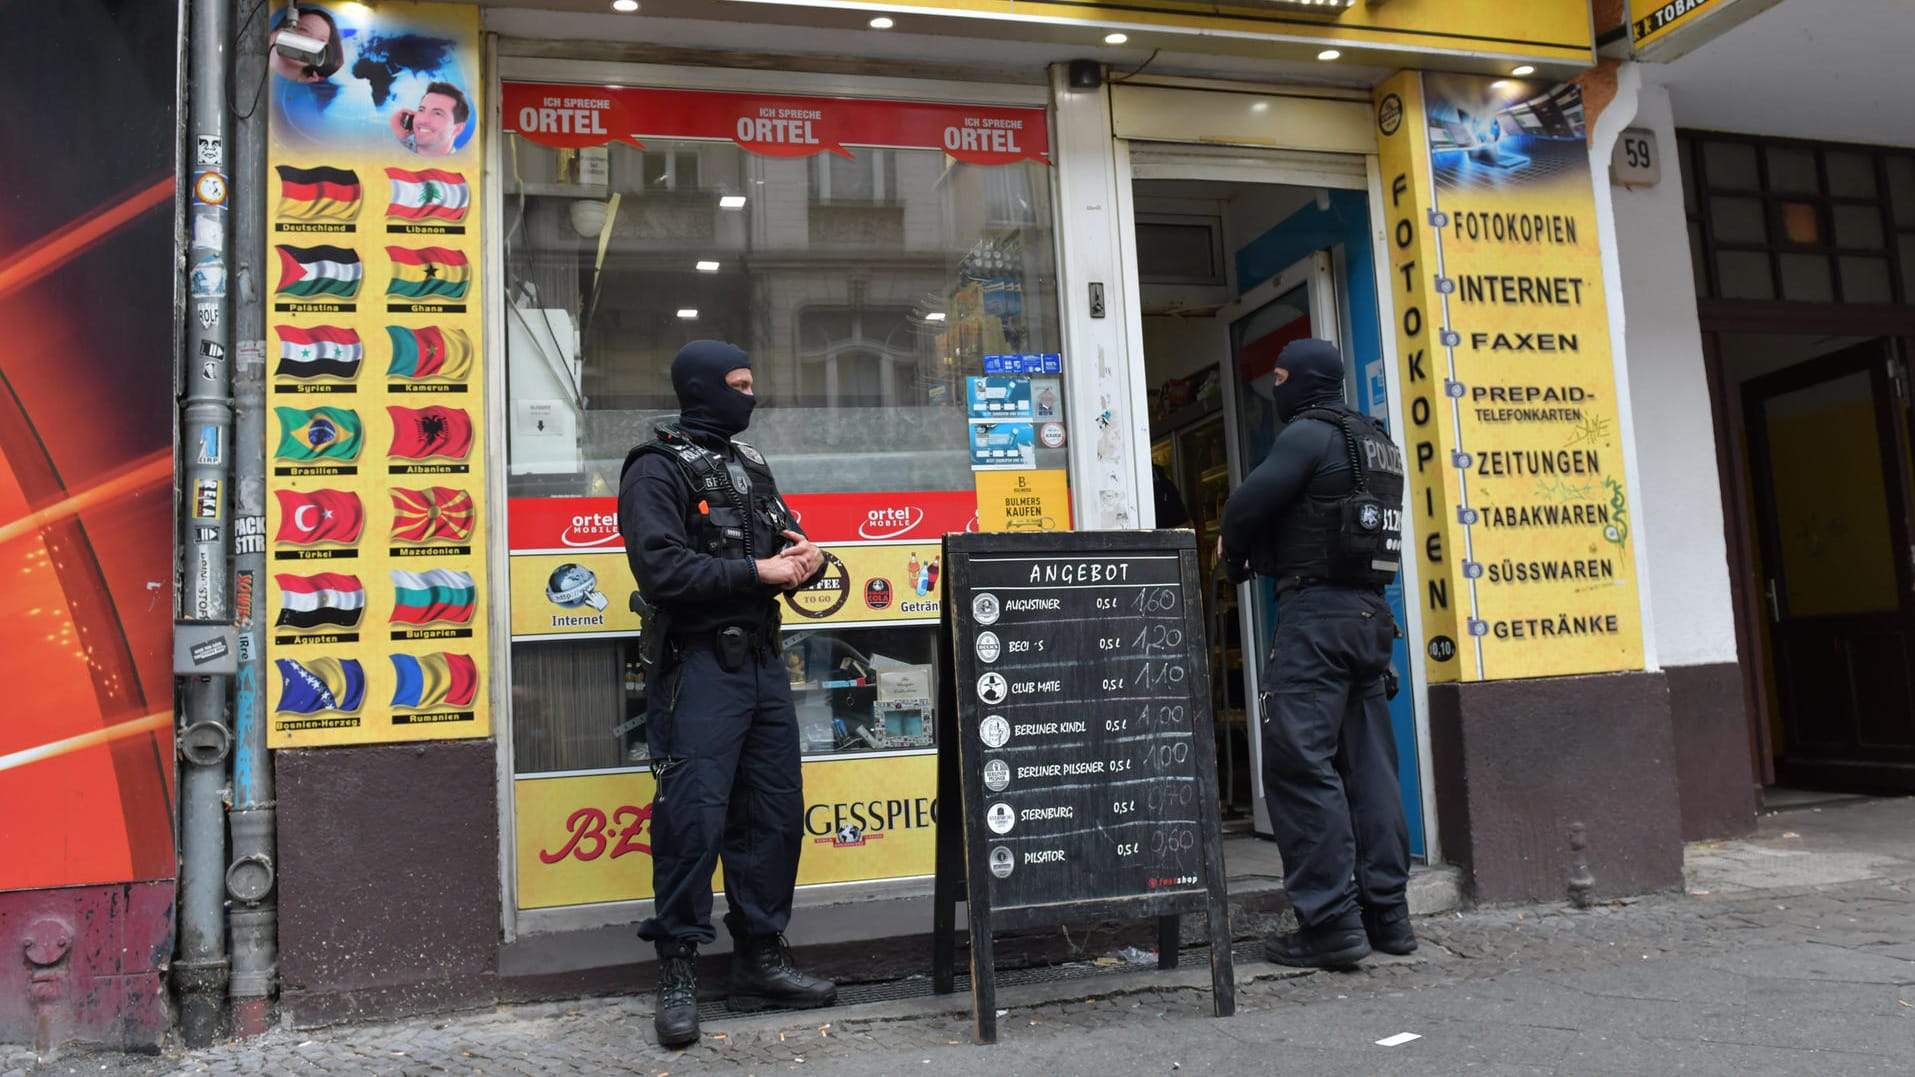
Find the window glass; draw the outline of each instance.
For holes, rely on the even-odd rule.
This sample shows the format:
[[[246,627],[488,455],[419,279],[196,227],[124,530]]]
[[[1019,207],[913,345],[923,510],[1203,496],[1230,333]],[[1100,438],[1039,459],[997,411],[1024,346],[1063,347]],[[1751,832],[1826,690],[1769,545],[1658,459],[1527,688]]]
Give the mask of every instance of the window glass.
[[[1813,194],[1819,190],[1814,151],[1796,147],[1780,146],[1767,146],[1765,152],[1769,189],[1780,192]]]
[[[1702,143],[1708,185],[1715,190],[1730,189],[1753,190],[1758,188],[1759,180],[1755,148],[1748,144],[1708,140]]]

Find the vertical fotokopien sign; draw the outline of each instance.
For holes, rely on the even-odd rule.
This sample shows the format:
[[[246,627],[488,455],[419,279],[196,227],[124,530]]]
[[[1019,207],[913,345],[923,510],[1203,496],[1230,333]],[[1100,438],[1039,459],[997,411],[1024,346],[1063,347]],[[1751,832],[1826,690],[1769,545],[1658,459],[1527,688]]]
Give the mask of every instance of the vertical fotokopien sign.
[[[1406,413],[1401,429],[1411,465],[1410,545],[1420,568],[1424,652],[1431,681],[1478,681],[1636,669],[1642,665],[1641,623],[1618,406],[1582,98],[1575,84],[1402,72],[1376,91],[1394,315]]]
[[[441,4],[299,5],[298,32],[325,45],[315,62],[273,56],[266,91],[270,129],[265,192],[269,226],[264,262],[269,388],[267,435],[269,577],[266,590],[272,747],[298,747],[489,736],[487,590],[482,514],[484,471],[480,201],[484,120],[478,14],[473,7]]]

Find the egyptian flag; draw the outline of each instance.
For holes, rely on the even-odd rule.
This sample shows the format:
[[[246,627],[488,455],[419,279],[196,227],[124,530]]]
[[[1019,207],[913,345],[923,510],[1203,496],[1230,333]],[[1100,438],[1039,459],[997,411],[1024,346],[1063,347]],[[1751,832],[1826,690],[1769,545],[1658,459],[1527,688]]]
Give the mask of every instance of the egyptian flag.
[[[475,524],[476,512],[472,496],[468,491],[436,486],[421,490],[394,487],[390,492],[394,513],[391,537],[394,542],[423,543],[441,540],[459,542],[470,538]]]
[[[464,219],[470,202],[469,188],[462,174],[436,169],[413,171],[390,167],[385,170],[391,182],[391,200],[385,215],[390,218],[412,221],[438,219],[457,222]]]
[[[476,589],[472,576],[466,573],[442,569],[433,569],[422,573],[388,570],[396,591],[391,623],[422,625],[437,622],[467,623],[473,618],[476,601]]]
[[[305,247],[277,245],[282,274],[276,294],[297,298],[332,296],[350,299],[356,297],[363,274],[359,255],[351,249],[328,245]]]
[[[276,712],[310,714],[328,710],[356,713],[363,705],[366,682],[359,660],[321,657],[298,661],[283,658],[275,660],[282,680]]]
[[[386,250],[391,260],[391,278],[386,290],[386,296],[414,300],[437,298],[456,300],[464,298],[470,279],[468,261],[463,253],[439,247],[425,247],[416,249],[388,246]]]
[[[281,608],[276,622],[278,626],[299,629],[313,629],[325,627],[353,628],[359,624],[365,608],[365,592],[359,577],[338,573],[321,573],[310,576],[277,573],[275,577],[281,593]]]
[[[304,221],[353,221],[358,214],[363,194],[358,174],[352,170],[324,166],[306,169],[280,164],[276,169],[281,181],[281,192],[278,213],[281,218]]]
[[[471,368],[471,344],[468,336],[463,329],[431,326],[416,330],[388,324],[387,331],[393,348],[387,376],[411,379],[439,378],[461,380],[467,377]]]
[[[354,411],[326,406],[313,409],[274,407],[282,428],[281,440],[275,452],[275,458],[291,461],[334,460],[350,461],[357,458],[361,447],[362,433],[359,417]]]
[[[417,656],[398,654],[388,656],[395,668],[396,686],[391,703],[392,707],[418,710],[443,706],[468,707],[474,702],[478,687],[478,672],[473,657],[463,654],[441,652]]]
[[[387,407],[394,429],[392,445],[388,455],[392,457],[417,460],[435,456],[456,459],[464,459],[471,449],[473,433],[470,417],[464,409],[447,408],[435,405],[417,409],[394,406]]]
[[[363,357],[363,342],[355,329],[331,326],[317,326],[306,328],[288,325],[276,325],[275,330],[280,339],[280,361],[274,372],[278,375],[300,378],[331,377],[350,380],[356,377]]]
[[[358,540],[364,525],[363,507],[358,494],[347,491],[324,489],[307,492],[279,489],[273,491],[279,503],[280,521],[274,542],[305,546],[324,543],[351,544]]]

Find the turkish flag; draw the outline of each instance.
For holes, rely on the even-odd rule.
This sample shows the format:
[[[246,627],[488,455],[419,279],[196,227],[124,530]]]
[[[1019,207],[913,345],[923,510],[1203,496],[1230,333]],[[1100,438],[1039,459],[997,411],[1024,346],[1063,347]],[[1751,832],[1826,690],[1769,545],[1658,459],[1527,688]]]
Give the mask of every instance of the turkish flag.
[[[352,492],[328,489],[306,491],[274,490],[280,506],[280,520],[275,542],[302,545],[325,543],[351,544],[357,541],[363,528],[364,512],[359,496]]]

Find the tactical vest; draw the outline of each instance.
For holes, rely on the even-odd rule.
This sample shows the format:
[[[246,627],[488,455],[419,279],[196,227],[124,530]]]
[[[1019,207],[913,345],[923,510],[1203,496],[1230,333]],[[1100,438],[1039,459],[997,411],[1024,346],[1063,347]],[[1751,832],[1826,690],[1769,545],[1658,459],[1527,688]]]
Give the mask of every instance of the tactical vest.
[[[743,442],[732,441],[736,456],[750,483],[749,497],[734,484],[725,457],[696,443],[674,424],[655,427],[656,439],[636,446],[627,456],[620,477],[645,453],[660,453],[675,459],[693,491],[693,503],[686,505],[685,530],[692,547],[714,558],[771,557],[777,550],[755,550],[752,536],[753,519],[766,523],[775,538],[791,527],[792,516],[777,491],[775,481],[761,454]]]
[[[1298,507],[1285,517],[1275,541],[1264,548],[1252,566],[1259,574],[1278,579],[1293,577],[1364,588],[1382,588],[1394,580],[1400,568],[1402,539],[1401,508],[1405,485],[1402,455],[1381,424],[1359,413],[1312,407],[1295,416],[1327,422],[1340,428],[1352,476],[1352,490],[1335,496],[1305,495]]]

